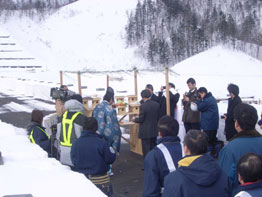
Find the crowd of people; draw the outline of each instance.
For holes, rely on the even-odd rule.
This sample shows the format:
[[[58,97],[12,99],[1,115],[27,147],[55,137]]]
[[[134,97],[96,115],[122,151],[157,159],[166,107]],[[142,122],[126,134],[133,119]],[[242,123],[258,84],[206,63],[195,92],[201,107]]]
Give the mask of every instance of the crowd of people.
[[[219,115],[217,101],[212,94],[204,86],[197,89],[195,79],[189,78],[187,82],[189,91],[183,95],[182,102],[184,111],[182,119],[186,133],[184,139],[178,138],[179,124],[175,117],[177,106],[180,96],[175,90],[175,85],[171,82],[168,87],[170,98],[170,115],[167,115],[166,104],[166,87],[162,86],[157,96],[153,90],[153,86],[149,83],[141,93],[142,99],[139,114],[133,121],[139,124],[138,136],[141,140],[144,163],[144,180],[143,197],[180,196],[234,196],[238,197],[249,196],[262,196],[262,136],[255,128],[257,123],[262,129],[262,116],[259,122],[257,111],[253,106],[241,102],[238,85],[229,84],[227,88],[230,95],[228,102],[227,113],[222,116],[225,121],[224,133],[227,141],[224,146],[217,140],[217,131],[219,127]],[[108,196],[113,196],[113,189],[110,179],[112,173],[112,165],[120,151],[121,137],[121,132],[116,112],[113,106],[114,100],[114,90],[109,86],[101,103],[95,106],[91,117],[85,116],[82,97],[75,93],[67,100],[56,99],[57,119],[57,126],[53,135],[49,136],[42,125],[43,113],[39,110],[33,110],[31,122],[27,129],[30,142],[37,144],[46,151],[50,157],[56,157],[63,164],[69,166],[72,170],[82,173]]]

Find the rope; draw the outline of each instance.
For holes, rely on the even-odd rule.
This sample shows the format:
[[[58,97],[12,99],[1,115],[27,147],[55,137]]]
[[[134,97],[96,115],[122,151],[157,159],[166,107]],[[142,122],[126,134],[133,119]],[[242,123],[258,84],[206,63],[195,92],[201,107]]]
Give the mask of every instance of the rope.
[[[139,72],[146,72],[144,71],[151,72],[163,72],[166,70],[163,68],[158,68],[152,69],[154,68],[146,69],[139,69],[133,68],[135,69],[122,70],[124,69],[118,70],[109,70],[99,71],[95,70],[87,69],[80,71],[63,71],[63,73],[78,73],[83,74],[87,73],[92,74],[98,74],[115,73],[123,73],[130,74],[130,72],[134,72],[136,70],[139,75]],[[177,76],[179,76],[181,75],[176,72],[172,70],[169,70],[169,73]]]

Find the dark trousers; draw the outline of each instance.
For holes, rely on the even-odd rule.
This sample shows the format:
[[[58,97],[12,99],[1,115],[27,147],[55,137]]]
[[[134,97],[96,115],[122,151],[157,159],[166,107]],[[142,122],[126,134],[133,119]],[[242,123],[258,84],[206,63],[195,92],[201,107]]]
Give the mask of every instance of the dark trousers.
[[[112,183],[111,183],[109,175],[106,172],[106,174],[99,176],[101,175],[89,175],[85,174],[86,177],[96,185],[96,187],[98,187],[103,193],[109,197],[112,197],[113,195],[113,190]]]
[[[189,130],[193,129],[196,130],[200,130],[200,123],[188,123],[184,122],[184,128],[185,126],[186,134]]]
[[[141,139],[142,141],[142,145],[143,157],[145,158],[146,155],[149,151],[153,149],[156,144],[156,137],[153,138]]]
[[[209,145],[213,145],[212,146],[216,145],[218,141],[216,136],[217,134],[217,130],[207,130],[209,131],[204,131],[208,138],[208,141]]]
[[[217,134],[217,130],[208,130],[204,131],[208,138],[208,143],[209,147],[208,148],[211,154],[212,156],[213,154],[213,156],[218,154],[217,151],[219,150],[216,150],[216,145],[218,144],[218,140],[216,136]]]

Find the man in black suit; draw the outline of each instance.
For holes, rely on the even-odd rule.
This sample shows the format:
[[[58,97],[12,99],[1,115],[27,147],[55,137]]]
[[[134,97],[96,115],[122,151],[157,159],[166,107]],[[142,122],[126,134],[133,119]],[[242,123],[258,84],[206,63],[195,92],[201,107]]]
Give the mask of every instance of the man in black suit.
[[[156,144],[156,138],[158,134],[157,125],[158,120],[159,116],[159,108],[160,110],[159,104],[151,99],[150,100],[151,94],[148,90],[143,90],[141,93],[142,100],[145,101],[141,104],[140,108],[140,112],[138,117],[134,119],[134,122],[139,123],[140,123],[139,128],[139,136],[138,136],[142,141],[142,145],[143,155],[144,159],[146,155]]]
[[[239,96],[239,88],[237,85],[233,84],[229,84],[227,88],[230,95],[230,99],[229,97],[228,102],[227,114],[224,115],[225,123],[225,127],[224,132],[226,136],[227,141],[228,141],[234,137],[237,133],[236,129],[235,128],[235,122],[233,114],[235,107],[240,103],[242,103],[242,101],[240,97]]]

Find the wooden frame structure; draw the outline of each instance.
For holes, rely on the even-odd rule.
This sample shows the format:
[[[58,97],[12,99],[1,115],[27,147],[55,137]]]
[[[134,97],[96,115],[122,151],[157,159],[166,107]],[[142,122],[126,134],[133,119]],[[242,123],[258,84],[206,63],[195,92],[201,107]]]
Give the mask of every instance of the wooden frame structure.
[[[140,104],[134,104],[134,102],[136,102],[138,98],[137,77],[137,70],[135,67],[134,72],[134,89],[135,95],[126,96],[128,97],[128,112],[126,112],[126,106],[118,106],[118,115],[123,115],[123,116],[119,121],[120,126],[129,126],[130,134],[130,138],[129,140],[122,136],[122,139],[126,141],[130,144],[130,149],[131,151],[136,153],[142,155],[142,145],[141,141],[138,137],[139,124],[133,122],[134,117],[139,115]],[[93,110],[96,105],[100,103],[100,98],[93,98],[89,97],[87,98],[83,98],[83,101],[85,109],[85,113],[87,116],[91,116]],[[170,115],[170,105],[169,84],[169,80],[168,67],[165,68],[166,96],[166,107],[167,115]],[[80,95],[82,95],[81,86],[81,73],[77,71],[78,85],[78,91]],[[63,73],[64,72],[60,71],[60,84],[63,85]],[[106,75],[106,87],[109,87],[109,83],[110,79],[109,75]],[[124,97],[117,97],[116,95],[116,101],[121,100],[121,102],[124,102]],[[129,117],[129,122],[122,122],[122,120],[128,115]],[[92,103],[92,107],[90,108],[88,103],[91,99]]]

